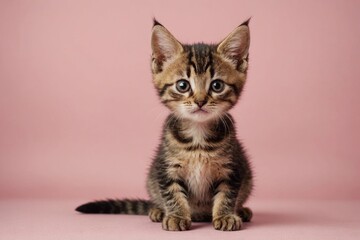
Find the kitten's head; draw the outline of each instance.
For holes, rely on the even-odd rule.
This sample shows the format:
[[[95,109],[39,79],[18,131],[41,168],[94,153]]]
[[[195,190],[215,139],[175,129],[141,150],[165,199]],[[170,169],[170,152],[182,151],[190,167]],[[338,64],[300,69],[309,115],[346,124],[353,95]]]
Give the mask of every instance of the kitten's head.
[[[152,67],[153,81],[161,100],[177,117],[187,119],[198,122],[204,122],[219,118],[231,108],[235,105],[242,91],[243,86],[245,82],[248,64],[248,53],[250,41],[250,37],[248,24],[249,20],[243,23],[232,31],[224,40],[217,44],[205,44],[201,43],[190,45],[182,44],[163,26],[154,19],[151,42],[152,46]]]

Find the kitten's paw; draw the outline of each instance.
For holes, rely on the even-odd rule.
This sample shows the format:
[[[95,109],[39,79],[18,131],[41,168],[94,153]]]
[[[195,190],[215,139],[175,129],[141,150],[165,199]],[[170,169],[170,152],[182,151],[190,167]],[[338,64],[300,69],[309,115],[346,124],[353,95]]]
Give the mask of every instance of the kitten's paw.
[[[233,231],[240,230],[242,225],[242,221],[240,217],[234,214],[230,214],[228,215],[227,215],[219,217],[213,219],[213,225],[216,230],[229,231]]]
[[[250,222],[252,218],[253,214],[251,209],[246,207],[242,207],[244,208],[240,208],[237,212],[238,214],[241,218],[243,222]]]
[[[162,227],[164,230],[171,231],[182,231],[189,230],[191,226],[191,221],[190,219],[182,218],[175,216],[171,216],[165,216],[162,222]]]
[[[152,222],[161,222],[163,220],[164,214],[162,210],[158,208],[151,208],[149,212],[149,217]]]

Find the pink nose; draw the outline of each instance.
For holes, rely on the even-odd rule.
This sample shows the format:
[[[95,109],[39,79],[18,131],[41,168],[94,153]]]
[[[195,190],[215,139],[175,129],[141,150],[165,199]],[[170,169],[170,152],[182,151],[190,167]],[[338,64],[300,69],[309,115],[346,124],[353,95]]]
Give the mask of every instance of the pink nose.
[[[204,101],[198,101],[196,100],[194,101],[199,107],[200,108],[205,105],[207,101],[203,100]]]

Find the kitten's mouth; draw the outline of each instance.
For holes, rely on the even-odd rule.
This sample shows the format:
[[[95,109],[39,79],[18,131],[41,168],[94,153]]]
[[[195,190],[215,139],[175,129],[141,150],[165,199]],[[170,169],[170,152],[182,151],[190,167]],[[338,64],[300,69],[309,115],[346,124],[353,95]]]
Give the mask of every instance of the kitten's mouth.
[[[207,114],[209,113],[205,110],[200,108],[192,112],[194,114]]]

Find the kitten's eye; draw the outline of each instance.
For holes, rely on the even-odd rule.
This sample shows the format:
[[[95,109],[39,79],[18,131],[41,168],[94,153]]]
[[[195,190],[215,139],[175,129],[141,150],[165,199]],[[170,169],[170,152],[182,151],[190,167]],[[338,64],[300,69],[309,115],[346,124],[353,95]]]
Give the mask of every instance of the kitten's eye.
[[[219,93],[223,91],[225,86],[224,82],[221,80],[214,80],[211,84],[211,90],[217,93]]]
[[[186,80],[182,79],[180,80],[178,80],[176,84],[176,88],[180,93],[184,93],[188,91],[189,91],[190,87],[190,83]]]

